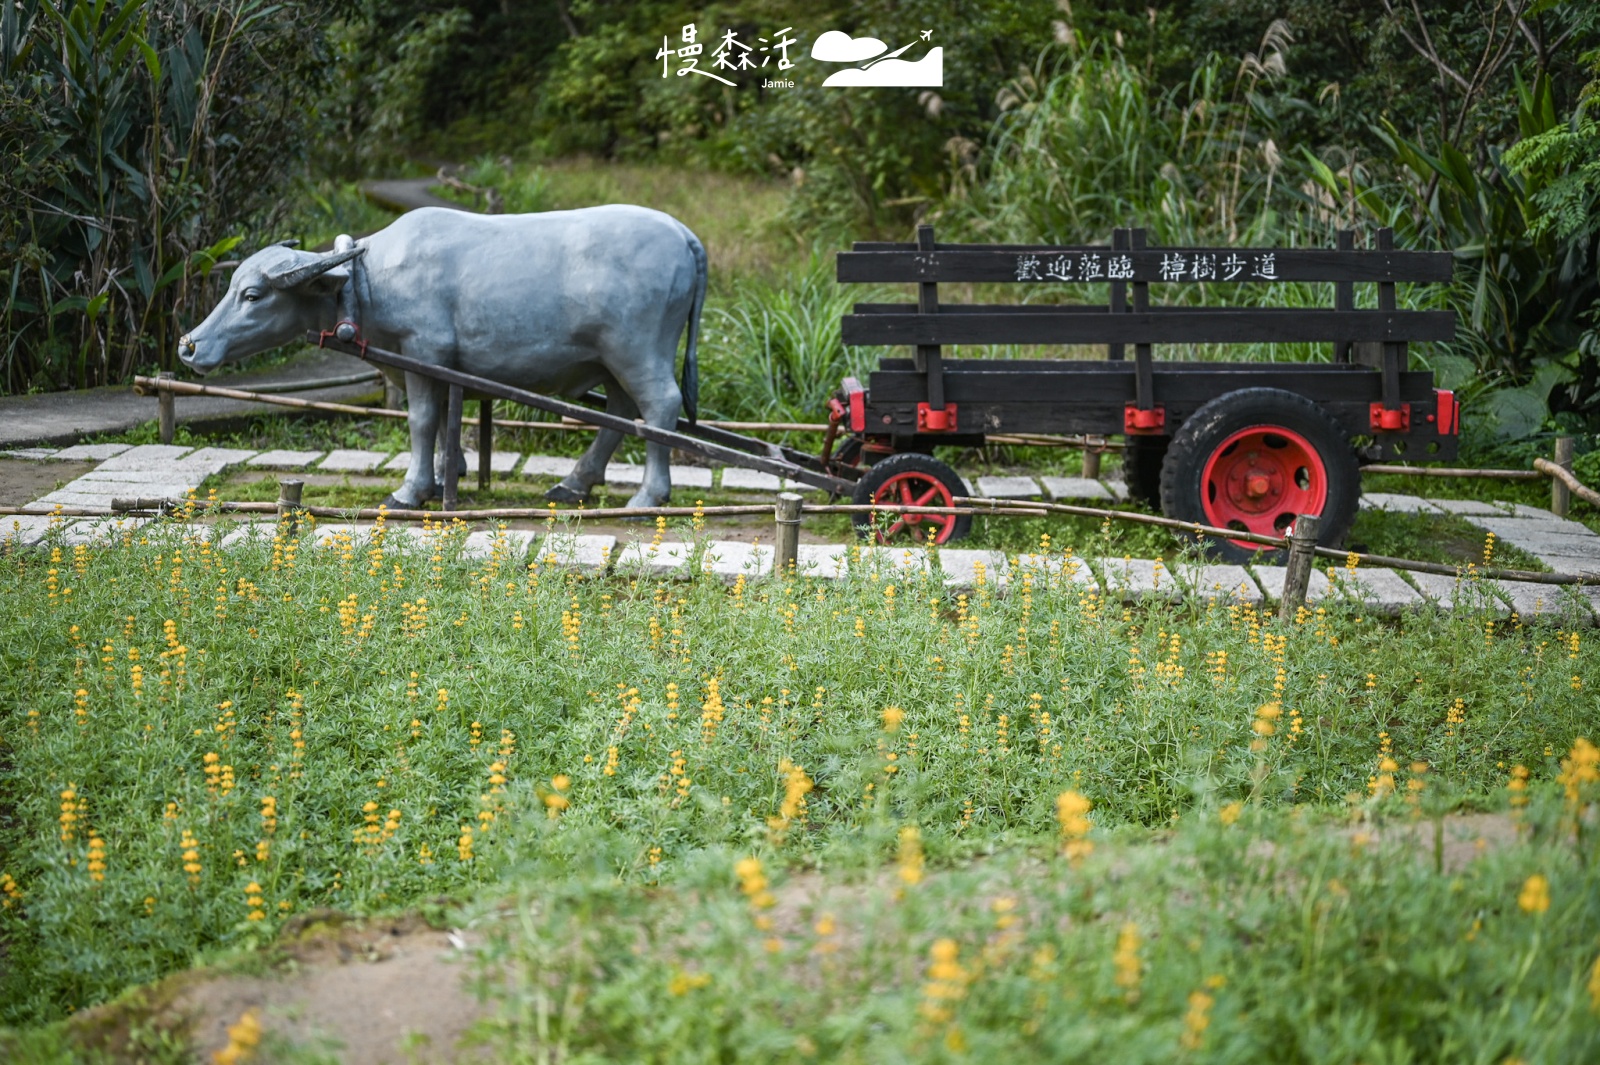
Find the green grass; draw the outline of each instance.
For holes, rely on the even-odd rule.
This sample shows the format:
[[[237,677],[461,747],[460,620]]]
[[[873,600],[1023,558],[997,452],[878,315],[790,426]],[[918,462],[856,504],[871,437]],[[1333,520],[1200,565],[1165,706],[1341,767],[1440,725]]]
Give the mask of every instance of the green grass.
[[[990,852],[1049,847],[1056,794],[1073,787],[1093,799],[1096,831],[1145,832],[1237,800],[1255,808],[1344,809],[1347,795],[1364,795],[1387,742],[1399,762],[1428,761],[1430,793],[1449,806],[1493,806],[1509,765],[1524,763],[1545,781],[1575,737],[1600,732],[1589,692],[1600,680],[1588,636],[1488,621],[1470,610],[1384,621],[1336,606],[1286,626],[1218,605],[1116,607],[1046,575],[1002,600],[985,588],[962,602],[928,579],[878,571],[838,584],[590,579],[509,556],[459,560],[456,535],[419,547],[319,549],[264,544],[220,557],[175,527],[151,526],[107,547],[17,554],[0,562],[0,760],[0,850],[19,894],[0,914],[8,961],[0,988],[6,1024],[38,1024],[184,966],[200,952],[265,943],[286,917],[323,905],[357,913],[392,910],[441,895],[503,894],[528,868],[618,879],[623,897],[655,881],[691,892],[734,854],[759,851],[774,869],[816,867],[833,876],[872,876],[903,825],[918,825],[931,863],[944,868]],[[781,759],[802,765],[817,787],[781,846],[768,834],[782,798]],[[1264,751],[1251,750],[1257,708],[1277,700],[1284,711]],[[105,840],[105,881],[90,879],[89,832]],[[471,861],[458,854],[463,825],[474,829]],[[545,816],[552,794],[571,804],[557,821]],[[261,918],[253,921],[248,884],[260,884]],[[76,818],[62,840],[62,791]],[[277,815],[270,834],[260,811],[270,795]],[[898,729],[883,711],[905,708]]]

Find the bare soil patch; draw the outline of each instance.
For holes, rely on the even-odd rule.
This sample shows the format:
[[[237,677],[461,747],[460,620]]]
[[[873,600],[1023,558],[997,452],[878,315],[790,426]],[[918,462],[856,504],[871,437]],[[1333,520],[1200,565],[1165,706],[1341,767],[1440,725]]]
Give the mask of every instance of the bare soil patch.
[[[53,491],[62,485],[94,469],[98,462],[40,461],[0,458],[0,506],[20,507]]]

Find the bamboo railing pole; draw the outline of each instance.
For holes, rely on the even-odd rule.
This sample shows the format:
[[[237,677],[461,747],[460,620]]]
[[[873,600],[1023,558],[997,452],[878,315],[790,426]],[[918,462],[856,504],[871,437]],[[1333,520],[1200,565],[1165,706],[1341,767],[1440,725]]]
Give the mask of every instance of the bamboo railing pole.
[[[1533,464],[1536,470],[1548,475],[1553,479],[1560,482],[1573,494],[1595,506],[1600,507],[1600,493],[1584,485],[1568,470],[1543,458],[1536,458]]]

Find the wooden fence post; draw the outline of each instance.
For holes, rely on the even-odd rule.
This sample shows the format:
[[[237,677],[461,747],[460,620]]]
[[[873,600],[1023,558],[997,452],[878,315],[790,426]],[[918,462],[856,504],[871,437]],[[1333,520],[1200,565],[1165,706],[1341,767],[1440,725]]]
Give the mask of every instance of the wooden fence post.
[[[797,561],[802,502],[802,498],[798,493],[785,492],[778,494],[775,506],[775,550],[773,564],[774,575],[780,576],[789,572],[796,566]]]
[[[1097,481],[1100,477],[1101,452],[1093,446],[1086,446],[1083,455],[1083,477]]]
[[[158,387],[159,439],[162,444],[172,445],[175,435],[175,396],[170,390]],[[158,374],[159,381],[172,381],[173,372],[163,371]]]
[[[1561,517],[1566,517],[1569,511],[1571,494],[1566,484],[1558,478],[1551,478],[1551,511]],[[1569,472],[1572,471],[1574,452],[1574,437],[1562,436],[1555,439],[1553,460],[1555,465]]]
[[[1313,515],[1298,515],[1288,536],[1289,543],[1287,564],[1278,620],[1285,622],[1293,621],[1300,608],[1304,606],[1312,572],[1319,529],[1320,517]]]
[[[277,511],[279,522],[288,521],[287,535],[291,537],[299,536],[299,512],[302,502],[303,482],[297,479],[282,478],[279,482],[280,486],[280,494],[277,503]]]

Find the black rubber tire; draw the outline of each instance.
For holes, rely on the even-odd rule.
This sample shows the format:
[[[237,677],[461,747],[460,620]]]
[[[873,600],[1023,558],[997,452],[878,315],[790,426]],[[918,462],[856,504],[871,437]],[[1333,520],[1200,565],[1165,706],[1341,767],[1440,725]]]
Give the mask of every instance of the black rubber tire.
[[[852,496],[852,502],[858,505],[868,505],[874,501],[874,496],[891,478],[908,473],[915,473],[940,482],[953,498],[970,495],[967,485],[956,471],[946,464],[927,455],[913,452],[901,452],[882,459],[870,466],[856,483]],[[859,513],[852,516],[853,527],[861,539],[873,539],[875,535],[870,513]],[[970,532],[972,520],[971,515],[959,515],[950,534],[942,543],[949,543],[965,538]]]
[[[1158,511],[1161,505],[1161,473],[1171,438],[1166,436],[1141,436],[1131,435],[1126,437],[1123,453],[1123,474],[1129,500],[1143,504]]]
[[[1298,434],[1315,450],[1323,465],[1327,481],[1327,492],[1320,521],[1319,544],[1338,547],[1349,532],[1357,511],[1360,483],[1358,460],[1346,430],[1316,403],[1298,394],[1281,389],[1253,388],[1231,392],[1207,402],[1185,421],[1173,437],[1161,472],[1161,506],[1166,517],[1210,525],[1202,501],[1206,487],[1201,482],[1208,459],[1228,437],[1243,429],[1259,426],[1278,426]],[[1282,562],[1284,550],[1250,549],[1233,542],[1205,537],[1208,555],[1222,562]]]

